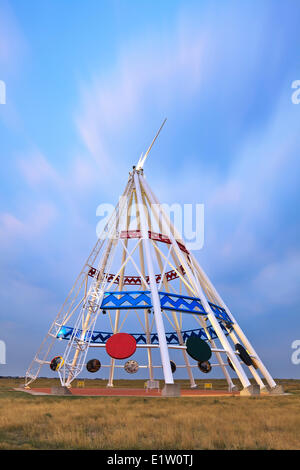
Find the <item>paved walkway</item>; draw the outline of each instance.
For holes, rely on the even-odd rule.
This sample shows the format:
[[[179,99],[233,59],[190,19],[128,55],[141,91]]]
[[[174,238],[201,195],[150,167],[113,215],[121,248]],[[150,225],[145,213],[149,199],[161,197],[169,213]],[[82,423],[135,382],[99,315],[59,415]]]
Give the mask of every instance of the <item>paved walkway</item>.
[[[127,397],[132,396],[155,397],[161,397],[161,390],[152,390],[123,388],[71,388],[70,390],[73,396],[122,396]],[[228,396],[238,396],[240,392],[230,392],[223,390],[215,390],[193,389],[181,389],[181,396],[186,397],[199,397]],[[14,390],[22,391],[29,393],[33,395],[51,395],[51,388],[34,388],[26,390],[18,388]]]

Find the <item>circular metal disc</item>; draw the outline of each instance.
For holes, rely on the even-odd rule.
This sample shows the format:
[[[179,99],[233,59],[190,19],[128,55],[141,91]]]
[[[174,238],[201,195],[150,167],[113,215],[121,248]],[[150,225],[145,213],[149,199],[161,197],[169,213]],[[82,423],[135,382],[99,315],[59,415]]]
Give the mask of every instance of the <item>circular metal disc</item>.
[[[198,362],[198,368],[204,373],[209,373],[211,371],[212,367],[209,361],[205,361],[201,362]]]
[[[239,355],[242,361],[248,366],[254,365],[251,358],[246,350],[241,344],[237,343],[235,346],[235,348]]]
[[[186,344],[186,350],[189,355],[194,359],[197,361],[201,362],[208,361],[210,358],[212,354],[210,346],[205,341],[194,335],[192,335],[187,339]]]
[[[89,372],[94,373],[98,371],[101,367],[101,364],[99,360],[97,359],[92,359],[88,361],[86,367]]]
[[[50,369],[53,371],[57,371],[63,365],[64,361],[62,357],[61,356],[57,356],[53,358],[50,363]]]
[[[116,333],[109,338],[106,343],[106,350],[109,355],[110,356],[115,359],[125,359],[131,356],[135,353],[136,349],[136,341],[133,336],[126,333]]]
[[[126,362],[124,366],[125,371],[131,374],[138,372],[139,366],[137,362],[133,360],[130,360]]]

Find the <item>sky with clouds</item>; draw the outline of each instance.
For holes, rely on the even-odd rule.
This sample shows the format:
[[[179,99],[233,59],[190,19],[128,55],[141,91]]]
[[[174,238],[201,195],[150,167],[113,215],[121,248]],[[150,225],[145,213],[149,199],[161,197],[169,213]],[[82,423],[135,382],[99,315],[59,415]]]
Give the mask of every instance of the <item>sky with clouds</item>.
[[[292,103],[292,81],[300,79],[299,38],[300,5],[298,1],[187,1],[167,0],[163,2],[111,0],[21,2],[2,0],[0,4],[0,79],[6,83],[6,104],[0,104],[1,197],[0,202],[0,337],[7,345],[7,365],[0,365],[0,375],[23,375],[96,239],[97,207],[100,203],[116,203],[127,181],[128,172],[148,146],[164,118],[168,120],[145,166],[147,179],[161,201],[167,203],[203,203],[205,207],[205,244],[195,255],[257,349],[273,376],[300,378],[300,367],[291,363],[292,342],[300,337],[300,213],[299,209],[300,145],[300,106]]]

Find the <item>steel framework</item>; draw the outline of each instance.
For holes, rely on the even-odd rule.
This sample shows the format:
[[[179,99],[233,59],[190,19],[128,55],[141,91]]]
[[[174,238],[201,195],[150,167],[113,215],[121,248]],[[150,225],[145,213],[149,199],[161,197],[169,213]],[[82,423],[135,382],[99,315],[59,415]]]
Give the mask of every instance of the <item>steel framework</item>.
[[[217,362],[211,366],[219,366],[223,372],[231,391],[234,387],[231,376],[232,370],[224,359],[228,359],[244,389],[251,389],[251,384],[247,375],[251,374],[261,390],[275,390],[277,385],[226,305],[173,225],[144,177],[143,166],[157,135],[149,148],[130,173],[127,185],[109,221],[94,247],[61,309],[50,327],[46,336],[26,373],[25,385],[29,386],[38,376],[43,366],[49,365],[55,353],[61,355],[63,362],[57,373],[63,386],[70,387],[72,382],[83,370],[90,348],[102,348],[104,356],[108,357],[104,350],[106,342],[112,335],[122,331],[131,332],[133,318],[137,320],[143,331],[138,333],[129,333],[136,339],[137,347],[146,351],[146,364],[141,366],[148,370],[150,380],[154,380],[154,368],[162,367],[165,384],[174,384],[174,379],[170,363],[170,353],[177,348],[183,355],[184,364],[178,366],[186,369],[191,387],[195,387],[195,366],[187,353],[185,342],[192,335],[196,335],[209,343]],[[237,344],[244,345],[255,365],[244,366],[236,349]],[[113,386],[116,363],[115,359],[109,358],[109,363],[103,366],[109,368],[108,386]],[[154,365],[152,352],[157,348],[160,353],[160,365]],[[167,333],[165,327],[166,322],[171,325],[173,331]],[[95,330],[98,324],[110,331]],[[115,274],[111,274],[113,265]]]

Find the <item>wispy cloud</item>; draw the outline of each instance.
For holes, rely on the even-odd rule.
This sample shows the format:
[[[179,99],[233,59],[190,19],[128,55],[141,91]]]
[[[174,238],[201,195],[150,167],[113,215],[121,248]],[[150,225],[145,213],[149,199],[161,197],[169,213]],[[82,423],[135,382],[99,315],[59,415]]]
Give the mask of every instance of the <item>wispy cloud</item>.
[[[123,165],[114,137],[120,135],[121,141],[127,132],[132,132],[132,122],[138,123],[164,109],[175,115],[197,103],[199,110],[194,111],[193,119],[202,120],[202,128],[208,127],[211,133],[206,136],[207,143],[202,141],[198,156],[181,155],[182,162],[186,157],[187,165],[181,164],[179,173],[172,167],[172,178],[167,178],[153,168],[154,186],[163,201],[205,202],[206,224],[205,228],[206,238],[204,249],[199,255],[212,275],[229,294],[233,281],[247,294],[252,295],[250,286],[269,265],[273,265],[277,253],[272,242],[266,246],[266,242],[278,225],[276,218],[276,206],[284,207],[284,192],[289,193],[289,182],[281,177],[300,170],[297,157],[299,143],[296,110],[291,104],[288,93],[288,74],[294,58],[289,53],[293,38],[287,31],[296,27],[294,22],[290,23],[284,18],[277,36],[272,43],[274,25],[270,20],[271,3],[266,3],[258,19],[250,6],[246,8],[247,14],[241,16],[241,10],[232,7],[221,8],[219,17],[211,16],[215,8],[201,9],[201,20],[188,8],[182,8],[171,34],[158,41],[148,33],[121,49],[114,66],[107,72],[100,71],[82,85],[80,103],[76,118],[79,133],[86,147],[107,175],[108,181],[118,180],[117,168]],[[206,158],[210,143],[214,146],[219,139],[224,144],[223,155],[214,155],[215,163]],[[218,121],[223,127],[214,127],[213,114]],[[290,280],[281,275],[282,283],[288,284]],[[288,239],[282,252],[288,253]],[[164,155],[164,161],[171,161],[172,156]],[[196,127],[190,120],[192,129]]]
[[[19,157],[18,161],[18,165],[21,172],[26,182],[31,186],[42,185],[46,183],[52,183],[56,185],[62,185],[62,179],[58,172],[53,168],[46,158],[40,151],[36,150],[36,151],[31,152],[25,157]]]
[[[56,168],[43,153],[38,150],[33,150],[22,156],[19,156],[17,160],[17,165],[24,179],[29,186],[34,187],[42,187],[46,185],[53,185],[56,189],[66,194],[70,194],[70,191],[76,193],[81,190],[84,191],[96,184],[97,178],[94,171],[94,167],[91,163],[89,158],[79,155],[75,155],[67,168],[63,171]]]
[[[8,73],[15,74],[20,68],[20,63],[22,60],[24,55],[28,50],[28,45],[24,35],[11,7],[8,2],[5,0],[1,2],[0,9],[0,63],[5,71],[6,75]]]
[[[6,87],[6,102],[5,106],[0,106],[0,122],[3,122],[7,128],[15,130],[23,130],[22,118],[15,103],[12,91],[16,83],[22,81],[22,71],[24,63],[24,58],[28,55],[29,49],[28,44],[11,6],[8,1],[5,0],[0,3],[0,80],[4,80]]]
[[[31,9],[26,17],[19,12],[18,22],[7,2],[0,6],[0,66],[19,83],[24,79],[22,58],[32,55],[35,60],[32,74],[20,89],[19,94],[26,88],[28,100],[14,108],[11,83],[7,83],[8,103],[0,112],[13,136],[2,135],[8,150],[7,173],[15,178],[11,186],[3,172],[3,186],[6,192],[0,215],[0,232],[3,287],[6,281],[7,292],[2,289],[5,306],[22,313],[22,303],[17,299],[12,303],[16,291],[21,292],[25,301],[33,305],[29,317],[36,319],[41,304],[52,320],[56,306],[49,292],[59,292],[62,300],[96,235],[96,206],[102,201],[114,203],[125,185],[128,171],[148,144],[163,118],[169,117],[154,154],[145,169],[150,184],[162,202],[190,202],[205,203],[205,242],[203,250],[196,255],[227,303],[244,319],[259,315],[260,321],[278,307],[297,305],[297,292],[300,248],[298,238],[300,222],[298,214],[299,146],[299,107],[291,104],[290,83],[299,77],[295,75],[299,14],[285,5],[275,8],[273,1],[244,3],[192,2],[174,8],[172,19],[167,15],[163,28],[152,20],[121,41],[116,38],[115,48],[111,48],[104,31],[94,30],[91,45],[101,39],[109,51],[107,62],[93,48],[84,48],[89,67],[81,66],[77,76],[80,45],[74,33],[72,48],[57,35],[63,60],[68,57],[68,72],[61,71],[55,83],[68,104],[60,103],[59,110],[66,114],[72,109],[73,115],[58,119],[56,106],[48,110],[52,96],[45,97],[45,89],[54,91],[51,79],[43,72],[52,66],[54,71],[60,62],[46,55],[47,35],[43,36],[43,48],[39,43],[39,28],[31,27]],[[62,136],[65,153],[59,140],[51,142],[42,125],[37,129],[35,116],[48,112],[53,136]],[[79,75],[81,79],[77,97],[68,95],[70,80],[72,93]],[[55,17],[43,18],[43,25],[53,27]],[[61,125],[69,119],[72,123],[67,132],[61,132]],[[22,34],[23,23],[32,43]],[[37,80],[36,74],[40,71],[44,79]],[[34,106],[28,110],[29,96]],[[40,108],[40,96],[46,99]],[[26,328],[19,331],[19,339]],[[34,339],[39,341],[40,333]]]
[[[196,38],[191,35],[187,38],[179,25],[171,37],[162,42],[153,37],[146,36],[140,40],[121,48],[119,55],[113,67],[104,75],[100,71],[81,85],[80,100],[75,120],[81,139],[100,167],[111,176],[122,161],[122,156],[114,154],[115,164],[112,158],[112,149],[119,133],[124,136],[127,131],[146,119],[152,104],[161,110],[159,119],[164,118],[164,112],[173,105],[179,105],[187,98],[191,99],[199,89],[204,70],[203,63],[203,58],[205,51],[206,39],[204,34],[198,33]],[[139,155],[131,157],[137,159]]]
[[[56,207],[52,204],[48,202],[40,202],[31,207],[31,212],[22,218],[17,218],[13,213],[0,213],[0,238],[3,245],[8,245],[15,244],[17,239],[26,239],[34,243],[44,230],[46,230],[55,218],[57,214]]]

